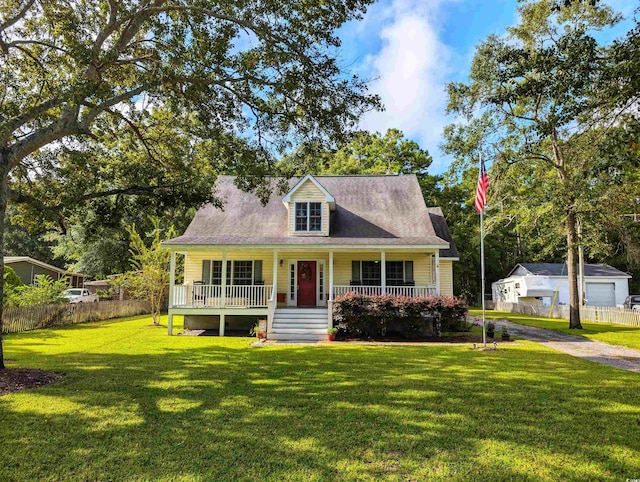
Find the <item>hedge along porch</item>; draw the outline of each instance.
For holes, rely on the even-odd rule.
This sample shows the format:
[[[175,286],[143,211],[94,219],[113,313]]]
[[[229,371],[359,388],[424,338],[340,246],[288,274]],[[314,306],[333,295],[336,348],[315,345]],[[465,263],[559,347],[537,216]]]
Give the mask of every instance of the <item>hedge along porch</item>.
[[[224,336],[225,328],[237,329],[247,328],[228,321],[227,316],[257,316],[272,321],[275,308],[298,307],[330,308],[332,300],[338,295],[356,291],[363,294],[395,294],[414,297],[430,294],[453,295],[452,259],[440,259],[438,249],[392,250],[365,250],[361,248],[357,252],[340,250],[323,251],[293,250],[280,251],[256,248],[251,250],[220,250],[172,252],[172,282],[170,292],[170,324],[174,315],[185,315],[185,328],[219,329],[219,334]],[[184,283],[175,285],[175,255],[184,255]],[[331,327],[331,310],[327,310],[327,326]]]

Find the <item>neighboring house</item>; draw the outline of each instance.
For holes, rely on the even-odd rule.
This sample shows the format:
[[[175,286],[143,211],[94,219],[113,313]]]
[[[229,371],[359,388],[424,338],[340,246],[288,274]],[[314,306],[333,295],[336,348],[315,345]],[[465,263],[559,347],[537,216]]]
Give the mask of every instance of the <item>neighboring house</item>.
[[[569,304],[569,289],[567,269],[566,264],[558,263],[521,263],[514,268],[507,277],[492,284],[492,297],[493,301],[529,304],[538,304],[551,305],[557,290],[556,304]],[[605,264],[584,264],[584,282],[585,304],[591,306],[622,306],[629,293],[628,282],[631,276],[619,270]]]
[[[26,256],[8,256],[4,258],[4,264],[14,269],[14,270],[24,284],[29,285],[34,284],[35,277],[39,275],[47,275],[55,280],[68,277],[70,286],[75,287],[83,287],[84,275],[79,273],[74,273]]]
[[[123,276],[120,274],[106,276],[108,277],[106,279],[90,281],[85,281],[84,287],[88,289],[91,294],[99,294],[101,300],[116,299],[123,300],[126,298],[124,290],[120,289],[109,282],[117,277]]]
[[[452,262],[458,260],[458,252],[440,208],[427,208],[416,176],[307,176],[289,181],[289,190],[284,196],[274,191],[264,207],[257,197],[236,187],[234,177],[221,176],[214,190],[224,204],[222,210],[210,204],[200,209],[183,235],[163,243],[172,253],[169,318],[170,334],[174,315],[185,315],[185,328],[217,328],[222,336],[226,329],[245,329],[255,323],[256,318],[267,320],[268,336],[273,339],[321,339],[332,324],[331,316],[333,300],[336,296],[353,291],[369,294],[385,293],[418,296],[437,293],[453,295]],[[184,255],[184,284],[174,285],[176,254]]]
[[[84,287],[88,289],[91,294],[97,294],[98,291],[105,292],[109,289],[110,286],[107,279],[103,280],[88,281],[84,283]]]

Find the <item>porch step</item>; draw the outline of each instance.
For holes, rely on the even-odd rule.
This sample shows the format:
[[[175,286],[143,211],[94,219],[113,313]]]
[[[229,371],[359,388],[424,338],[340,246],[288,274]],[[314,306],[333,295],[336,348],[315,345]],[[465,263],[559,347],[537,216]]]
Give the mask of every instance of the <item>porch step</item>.
[[[285,324],[290,323],[309,323],[313,324],[317,323],[321,324],[322,323],[326,324],[328,321],[327,315],[320,317],[309,318],[305,317],[291,317],[283,318],[277,315],[276,315],[273,320],[275,324],[276,323],[280,322]]]
[[[326,340],[327,336],[326,334],[301,334],[277,333],[272,333],[268,335],[268,340],[285,341],[321,341]]]
[[[274,318],[285,319],[319,319],[324,318],[326,319],[328,315],[327,311],[320,313],[280,313],[276,311],[274,314]]]
[[[327,335],[327,328],[311,328],[305,327],[303,328],[283,328],[273,329],[272,333],[279,334],[306,334]]]
[[[283,316],[298,315],[307,315],[311,316],[316,315],[327,315],[327,308],[311,308],[307,309],[293,308],[278,308],[275,313]]]
[[[268,338],[273,340],[292,341],[318,341],[326,339],[327,333],[327,326],[328,312],[326,308],[279,308],[275,310],[272,326],[272,331],[268,334]]]
[[[301,321],[289,323],[285,323],[280,321],[274,321],[272,327],[273,331],[277,331],[283,329],[322,329],[326,331],[327,327],[327,321],[309,323],[305,321]]]

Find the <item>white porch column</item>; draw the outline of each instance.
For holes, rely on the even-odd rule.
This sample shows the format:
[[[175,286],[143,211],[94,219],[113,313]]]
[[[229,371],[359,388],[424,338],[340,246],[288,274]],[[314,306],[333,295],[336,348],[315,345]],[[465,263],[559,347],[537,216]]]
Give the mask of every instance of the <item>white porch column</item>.
[[[175,304],[174,295],[176,258],[176,251],[171,251],[170,264],[169,296],[168,311],[168,335],[172,336],[173,318],[172,308]]]
[[[272,282],[273,286],[273,295],[274,301],[278,302],[277,301],[277,292],[278,272],[278,268],[279,264],[278,253],[277,251],[274,251],[273,258],[273,278]]]
[[[219,331],[219,336],[221,336],[221,337],[225,335],[225,319],[226,315],[223,313],[220,314]]]
[[[439,260],[440,262],[439,250],[435,252],[435,274],[436,290],[436,294],[440,295],[440,271]]]
[[[221,307],[226,307],[226,291],[227,269],[227,256],[226,251],[222,251],[222,262],[221,285]]]
[[[273,265],[272,292],[270,296],[268,304],[267,323],[267,332],[268,334],[272,333],[273,327],[273,320],[276,308],[277,308],[277,291],[279,259],[278,252],[274,250],[273,257]]]
[[[328,318],[327,320],[328,324],[328,328],[333,328],[333,323],[334,285],[334,255],[333,251],[329,251],[329,294],[327,304],[328,309],[327,312]]]
[[[329,301],[333,301],[334,297],[334,255],[333,251],[329,251],[329,295],[328,299]]]
[[[386,254],[383,250],[383,252],[381,252],[381,276],[382,294],[386,294]]]

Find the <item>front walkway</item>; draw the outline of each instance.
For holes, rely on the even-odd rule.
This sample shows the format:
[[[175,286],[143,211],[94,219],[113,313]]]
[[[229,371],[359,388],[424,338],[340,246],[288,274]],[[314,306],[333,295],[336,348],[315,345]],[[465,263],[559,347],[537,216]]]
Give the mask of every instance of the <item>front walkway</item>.
[[[500,325],[506,325],[511,335],[539,343],[549,347],[576,357],[635,372],[640,373],[640,350],[609,344],[604,342],[591,340],[583,337],[550,330],[522,325],[504,320],[495,320],[496,326],[496,333],[500,333]]]

